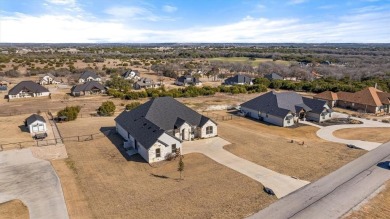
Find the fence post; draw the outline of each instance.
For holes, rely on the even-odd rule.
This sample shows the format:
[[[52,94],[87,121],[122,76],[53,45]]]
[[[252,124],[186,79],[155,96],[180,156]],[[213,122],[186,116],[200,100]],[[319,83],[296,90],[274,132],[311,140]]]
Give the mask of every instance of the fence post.
[[[78,143],[80,140],[80,136],[76,136],[78,137]]]
[[[21,143],[19,143],[19,148],[22,149]]]
[[[0,151],[3,151],[3,147],[4,146],[0,145]]]
[[[93,134],[91,134],[91,140],[93,140]]]
[[[39,145],[38,141],[37,140],[36,142],[37,148]]]

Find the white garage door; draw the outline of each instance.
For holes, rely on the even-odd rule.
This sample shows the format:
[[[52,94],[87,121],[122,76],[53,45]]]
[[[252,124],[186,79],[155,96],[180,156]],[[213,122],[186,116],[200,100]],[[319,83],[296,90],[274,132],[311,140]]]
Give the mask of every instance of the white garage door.
[[[40,124],[38,128],[39,131],[44,131],[44,125],[42,124]]]
[[[34,132],[38,132],[38,130],[39,130],[37,125],[33,125],[35,126],[32,126],[32,131]]]

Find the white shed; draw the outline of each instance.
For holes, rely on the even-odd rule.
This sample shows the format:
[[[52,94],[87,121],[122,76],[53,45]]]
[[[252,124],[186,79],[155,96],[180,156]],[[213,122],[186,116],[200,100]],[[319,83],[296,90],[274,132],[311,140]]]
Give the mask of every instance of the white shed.
[[[36,114],[34,114],[32,115],[26,119],[25,124],[28,128],[31,134],[34,135],[38,133],[46,133],[47,129],[46,123],[45,119],[41,116]]]

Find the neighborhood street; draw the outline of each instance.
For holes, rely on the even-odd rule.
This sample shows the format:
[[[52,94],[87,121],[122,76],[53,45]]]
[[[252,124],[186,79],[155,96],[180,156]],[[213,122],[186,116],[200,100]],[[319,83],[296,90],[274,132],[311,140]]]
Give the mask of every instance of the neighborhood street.
[[[239,172],[263,184],[263,185],[272,189],[277,197],[281,198],[298,189],[310,183],[310,182],[293,178],[276,172],[251,162],[241,158],[223,149],[223,146],[230,144],[229,142],[219,137],[194,141],[192,141],[183,143],[183,154],[194,153],[201,153],[205,155],[219,163]]]
[[[20,150],[4,151],[0,153],[0,203],[6,202],[15,199],[19,199],[28,207],[30,219],[52,218],[61,219],[68,219],[68,214],[60,182],[51,164],[47,161],[34,158],[29,148]]]
[[[275,219],[298,218],[316,218],[323,219],[338,218],[342,216],[369,196],[374,192],[388,180],[390,180],[390,170],[388,166],[390,159],[390,141],[380,146],[319,180],[283,198],[261,211],[248,218],[271,218]]]

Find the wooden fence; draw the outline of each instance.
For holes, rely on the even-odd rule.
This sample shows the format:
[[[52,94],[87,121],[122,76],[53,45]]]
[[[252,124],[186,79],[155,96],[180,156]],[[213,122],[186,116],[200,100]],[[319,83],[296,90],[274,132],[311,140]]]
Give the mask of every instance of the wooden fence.
[[[19,149],[31,147],[38,147],[51,146],[63,143],[64,142],[80,142],[89,141],[105,137],[106,136],[102,133],[96,133],[88,135],[73,136],[50,139],[46,139],[29,141],[22,142],[4,143],[0,143],[0,151],[2,151],[14,149]]]

